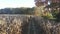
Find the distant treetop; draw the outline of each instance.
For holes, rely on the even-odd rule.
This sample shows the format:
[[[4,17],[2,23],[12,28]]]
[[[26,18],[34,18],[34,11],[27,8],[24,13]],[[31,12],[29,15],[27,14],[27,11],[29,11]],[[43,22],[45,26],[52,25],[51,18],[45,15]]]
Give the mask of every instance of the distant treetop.
[[[47,5],[49,3],[60,3],[60,0],[35,0],[35,5],[39,7],[39,6],[43,5]]]

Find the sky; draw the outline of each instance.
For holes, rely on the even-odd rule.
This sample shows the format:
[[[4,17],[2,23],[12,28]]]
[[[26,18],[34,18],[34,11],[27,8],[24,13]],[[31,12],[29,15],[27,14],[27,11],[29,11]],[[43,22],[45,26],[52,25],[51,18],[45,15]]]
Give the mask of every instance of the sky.
[[[35,6],[34,1],[35,0],[0,0],[0,9],[3,8],[12,8],[23,7],[31,7]]]

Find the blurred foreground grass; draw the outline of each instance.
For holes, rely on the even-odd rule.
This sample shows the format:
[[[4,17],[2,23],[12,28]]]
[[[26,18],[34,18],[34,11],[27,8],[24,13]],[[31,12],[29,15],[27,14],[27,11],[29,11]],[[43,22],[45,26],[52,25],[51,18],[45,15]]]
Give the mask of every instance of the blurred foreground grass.
[[[0,15],[0,34],[28,34],[28,27],[30,26],[28,26],[30,22],[29,20],[32,19],[31,21],[33,24],[33,22],[37,25],[35,25],[38,32],[36,33],[41,34],[60,34],[60,22],[56,22],[52,20],[45,19],[40,17],[32,16],[20,15]],[[31,18],[30,19],[30,17],[31,17]],[[32,22],[32,20],[33,20],[33,21]]]

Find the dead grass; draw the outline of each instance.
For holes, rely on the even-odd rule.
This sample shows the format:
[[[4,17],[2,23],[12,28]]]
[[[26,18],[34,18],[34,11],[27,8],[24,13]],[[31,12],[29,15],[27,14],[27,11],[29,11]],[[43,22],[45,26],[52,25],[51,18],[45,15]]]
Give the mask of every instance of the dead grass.
[[[8,18],[8,17],[0,17],[0,34],[26,34],[28,31],[27,30],[28,23],[30,23],[28,22],[28,18],[26,18],[25,19],[24,18],[23,19],[21,18],[20,17],[18,18],[18,17],[14,17],[15,18],[11,17],[11,18]],[[45,20],[44,19],[41,19],[41,18],[39,19],[39,18],[35,18],[35,19],[37,22],[36,23],[38,23],[38,26],[40,27],[39,31],[38,30],[39,34],[60,34],[60,23],[57,23],[53,21]],[[23,31],[22,29],[24,29]],[[23,21],[22,21],[23,20]],[[26,31],[26,32],[25,31]],[[25,33],[24,32],[25,32]]]

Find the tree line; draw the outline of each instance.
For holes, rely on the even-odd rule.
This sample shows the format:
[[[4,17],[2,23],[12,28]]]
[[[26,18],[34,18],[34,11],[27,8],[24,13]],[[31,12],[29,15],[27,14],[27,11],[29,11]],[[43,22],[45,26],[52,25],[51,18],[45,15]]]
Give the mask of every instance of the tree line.
[[[36,7],[28,8],[22,7],[20,8],[8,8],[0,9],[0,14],[31,14],[29,15],[34,14],[34,8]]]

